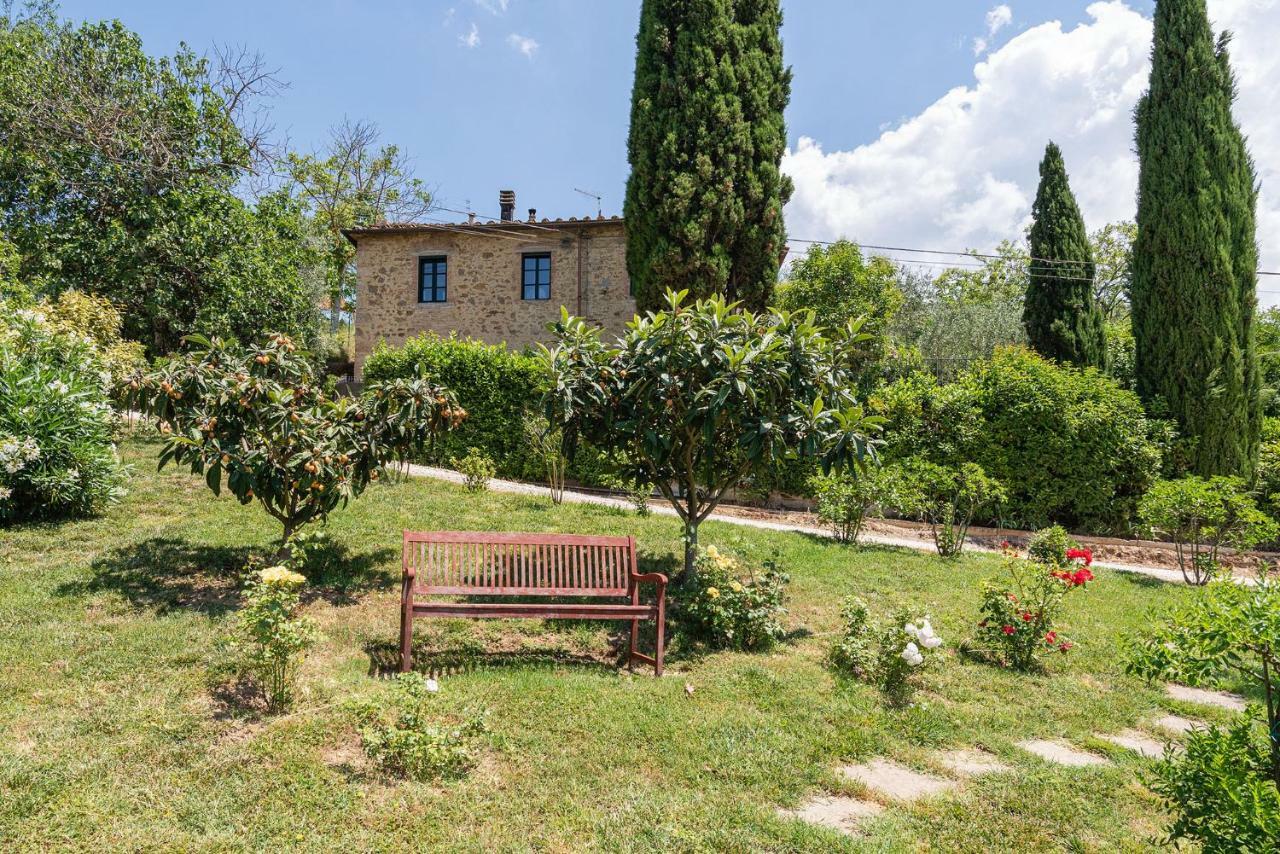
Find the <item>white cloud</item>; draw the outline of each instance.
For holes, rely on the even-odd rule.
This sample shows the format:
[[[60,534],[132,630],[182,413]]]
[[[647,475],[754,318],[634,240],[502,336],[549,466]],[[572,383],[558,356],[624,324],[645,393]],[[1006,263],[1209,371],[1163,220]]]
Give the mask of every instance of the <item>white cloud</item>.
[[[1010,6],[1006,4],[1001,4],[988,11],[985,17],[986,27],[986,33],[984,37],[978,37],[973,40],[973,51],[976,57],[986,52],[989,46],[989,40],[1011,23],[1013,14]]]
[[[540,46],[538,42],[532,38],[513,33],[507,36],[507,43],[514,49],[521,53],[526,57],[531,60],[533,59]]]
[[[473,0],[475,5],[493,14],[497,15],[505,13],[508,9],[510,0]]]
[[[471,49],[478,47],[481,42],[478,25],[472,21],[468,32],[459,36],[459,43],[464,47]]]
[[[1027,226],[1044,146],[1051,139],[1062,147],[1073,186],[1090,229],[1134,215],[1138,167],[1133,151],[1132,109],[1148,82],[1151,22],[1118,0],[1090,4],[1088,21],[1068,31],[1052,21],[1025,30],[974,66],[975,84],[953,88],[919,114],[883,132],[875,141],[847,150],[831,150],[805,135],[785,156],[783,167],[797,187],[786,211],[788,231],[795,238],[829,239],[844,236],[870,243],[948,249],[991,249],[1003,239],[1020,237]],[[1280,0],[1209,0],[1214,26],[1235,31],[1232,54],[1241,93],[1235,113],[1248,137],[1261,182],[1258,235],[1264,269],[1280,268],[1280,112],[1273,108],[1280,95],[1280,54],[1271,47],[1280,37]],[[1280,290],[1280,283],[1264,278],[1260,287]],[[1263,298],[1263,303],[1280,302],[1279,295]]]

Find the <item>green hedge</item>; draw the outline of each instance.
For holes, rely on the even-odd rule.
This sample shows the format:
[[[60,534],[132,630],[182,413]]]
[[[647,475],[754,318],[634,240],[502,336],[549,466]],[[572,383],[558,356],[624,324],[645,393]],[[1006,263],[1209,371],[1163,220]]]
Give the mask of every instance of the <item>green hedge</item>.
[[[1153,437],[1159,430],[1145,416],[1138,397],[1098,371],[1070,368],[1044,359],[1023,348],[1001,348],[990,359],[977,362],[949,385],[939,385],[932,377],[918,376],[901,380],[880,391],[872,398],[872,409],[886,418],[884,455],[889,461],[918,455],[945,465],[973,461],[1003,484],[1009,499],[999,512],[1001,521],[1035,528],[1054,522],[1095,532],[1128,530],[1138,499],[1160,474],[1161,447]]]
[[[464,457],[472,447],[478,448],[496,463],[498,476],[534,480],[542,477],[541,465],[524,437],[522,422],[525,411],[537,409],[550,377],[541,358],[473,340],[424,334],[395,349],[380,343],[364,364],[364,381],[383,380],[410,377],[419,371],[452,391],[469,415],[459,428],[448,433],[426,462],[446,464],[451,457]]]

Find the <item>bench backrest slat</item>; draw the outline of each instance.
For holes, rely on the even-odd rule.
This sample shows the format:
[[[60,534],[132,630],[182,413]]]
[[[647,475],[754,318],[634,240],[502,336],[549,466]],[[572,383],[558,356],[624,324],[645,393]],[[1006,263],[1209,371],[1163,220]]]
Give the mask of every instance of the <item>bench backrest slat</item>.
[[[626,596],[630,591],[630,578],[635,566],[634,538],[560,534],[522,534],[479,532],[405,532],[404,537],[404,567],[415,571],[414,591],[421,594],[466,595]]]

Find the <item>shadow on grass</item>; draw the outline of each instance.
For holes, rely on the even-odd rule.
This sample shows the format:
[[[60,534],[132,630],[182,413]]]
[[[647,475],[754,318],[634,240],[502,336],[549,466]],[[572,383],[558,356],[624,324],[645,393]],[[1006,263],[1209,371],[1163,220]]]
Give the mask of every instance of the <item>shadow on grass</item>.
[[[526,671],[535,670],[552,670],[568,666],[601,673],[617,673],[620,665],[606,662],[597,657],[550,647],[525,648],[515,651],[508,650],[488,651],[475,644],[465,642],[460,645],[437,648],[426,648],[420,643],[415,644],[413,656],[413,671],[436,677],[481,671],[500,670]],[[370,660],[369,675],[378,678],[394,678],[399,671],[399,644],[393,641],[370,641],[363,647]]]
[[[72,596],[104,592],[120,594],[135,607],[151,609],[161,616],[180,609],[217,617],[236,607],[240,601],[236,573],[244,566],[252,551],[249,547],[210,546],[193,544],[183,539],[164,537],[154,537],[141,542],[114,549],[91,563],[89,579],[69,582],[58,588],[58,595]]]
[[[174,537],[156,537],[113,549],[90,564],[90,577],[60,585],[58,595],[71,596],[110,592],[123,596],[134,608],[149,609],[160,615],[182,610],[217,618],[240,605],[241,574],[251,557],[261,553],[250,546],[209,546]],[[316,586],[308,590],[307,601],[319,599],[335,605],[354,604],[358,592],[391,587],[395,580],[378,568],[394,556],[394,549],[384,548],[353,555],[340,545],[329,545],[309,562],[306,573]]]

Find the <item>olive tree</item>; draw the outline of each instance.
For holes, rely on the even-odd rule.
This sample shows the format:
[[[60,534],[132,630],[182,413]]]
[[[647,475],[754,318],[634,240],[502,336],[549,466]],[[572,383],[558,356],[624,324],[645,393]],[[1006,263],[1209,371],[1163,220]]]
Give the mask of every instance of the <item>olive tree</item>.
[[[257,500],[268,514],[281,523],[285,544],[306,523],[325,519],[332,510],[358,496],[392,462],[402,462],[424,450],[437,435],[461,422],[467,416],[448,391],[419,377],[370,384],[359,398],[330,395],[314,375],[310,360],[287,335],[272,334],[261,345],[247,348],[217,339],[189,336],[193,348],[125,381],[125,401],[156,420],[165,441],[158,465],[187,465],[194,474],[204,474],[209,489],[219,495],[224,483],[243,505]]]
[[[561,425],[570,456],[580,438],[621,453],[625,476],[655,484],[683,521],[685,546],[684,572],[692,572],[700,524],[715,509],[727,491],[751,474],[782,458],[818,458],[824,470],[860,463],[871,452],[871,434],[880,421],[863,413],[849,390],[852,385],[844,354],[852,351],[848,341],[833,343],[820,332],[810,311],[751,313],[717,296],[685,305],[687,292],[667,293],[667,309],[637,317],[612,347],[602,341],[599,330],[566,312],[553,328],[559,341],[547,352],[554,383],[544,400],[548,420]]]

